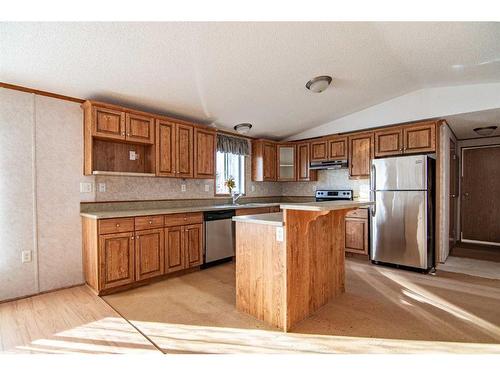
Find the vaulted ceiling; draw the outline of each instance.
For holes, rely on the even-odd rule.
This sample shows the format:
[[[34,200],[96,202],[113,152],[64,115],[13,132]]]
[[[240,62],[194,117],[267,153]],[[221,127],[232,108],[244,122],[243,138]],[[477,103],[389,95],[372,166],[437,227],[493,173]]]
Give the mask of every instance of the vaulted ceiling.
[[[252,135],[283,138],[334,120],[384,101],[421,88],[479,83],[500,82],[500,23],[342,23],[338,22],[320,23],[180,23],[0,23],[0,81],[82,98],[97,99],[197,120],[230,129],[237,123],[248,122],[253,123]],[[309,92],[304,85],[312,77],[325,74],[333,76],[332,87],[320,94]]]

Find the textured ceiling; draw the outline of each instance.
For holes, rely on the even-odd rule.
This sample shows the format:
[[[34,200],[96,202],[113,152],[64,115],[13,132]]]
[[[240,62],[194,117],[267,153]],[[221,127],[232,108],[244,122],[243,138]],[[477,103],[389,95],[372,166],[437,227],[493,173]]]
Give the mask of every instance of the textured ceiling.
[[[162,113],[178,115],[208,123],[215,122],[218,127],[229,128],[238,123],[250,121],[254,126],[250,135],[284,138],[419,88],[500,81],[500,23],[495,23],[275,23],[0,23],[0,81],[82,98],[97,99]],[[303,87],[309,78],[325,74],[334,76],[333,87],[320,94],[311,93]]]

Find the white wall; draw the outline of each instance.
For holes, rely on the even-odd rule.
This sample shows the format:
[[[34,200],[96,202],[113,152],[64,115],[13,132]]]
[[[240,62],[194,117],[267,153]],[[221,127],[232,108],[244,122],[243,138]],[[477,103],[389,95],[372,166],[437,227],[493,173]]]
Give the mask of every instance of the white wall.
[[[500,82],[491,84],[483,84],[430,88],[414,91],[333,121],[304,131],[289,138],[289,140],[316,137],[325,135],[371,128],[375,127],[434,118],[439,118],[455,114],[478,111],[500,107]]]
[[[5,229],[0,232],[0,300],[8,299],[83,283],[81,249],[80,200],[94,200],[94,194],[79,194],[79,182],[93,181],[93,177],[82,176],[83,151],[82,126],[83,120],[80,104],[1,88],[0,94],[0,226]],[[22,250],[32,250],[34,260],[30,263],[20,263]]]

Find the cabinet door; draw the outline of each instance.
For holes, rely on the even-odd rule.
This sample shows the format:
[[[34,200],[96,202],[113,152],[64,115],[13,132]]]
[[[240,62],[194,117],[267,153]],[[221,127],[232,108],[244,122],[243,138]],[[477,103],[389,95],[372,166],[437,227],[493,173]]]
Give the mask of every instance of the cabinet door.
[[[184,230],[182,226],[174,226],[172,227],[166,227],[165,229],[165,273],[173,272],[184,269],[185,261],[183,237],[183,230]]]
[[[100,274],[99,287],[100,290],[129,284],[134,281],[134,244],[133,231],[126,233],[99,235],[99,270]]]
[[[176,124],[167,121],[156,120],[156,175],[160,176],[175,177],[176,155]]]
[[[215,178],[215,161],[216,139],[216,133],[212,131],[196,128],[194,138],[195,161],[194,162],[194,178],[212,179]]]
[[[375,142],[375,157],[389,156],[394,155],[399,155],[403,153],[403,133],[402,128],[396,127],[385,130],[376,131],[374,132]]]
[[[148,144],[153,144],[155,136],[154,133],[154,119],[151,117],[140,115],[128,113],[126,115],[126,139],[130,141]]]
[[[344,160],[348,158],[348,142],[347,137],[334,137],[328,141],[328,160]]]
[[[203,224],[195,224],[189,225],[183,227],[184,231],[183,234],[184,238],[185,252],[185,264],[186,268],[198,266],[203,263]]]
[[[135,234],[135,272],[136,280],[142,280],[153,277],[162,275],[164,272],[164,230],[163,229],[156,229],[137,231]]]
[[[424,123],[417,125],[410,125],[403,128],[404,140],[404,154],[414,153],[433,152],[436,150],[435,146],[435,137],[436,125],[433,121],[428,123]]]
[[[310,181],[309,156],[310,150],[309,143],[301,143],[303,144],[298,144],[296,148],[297,152],[297,181]]]
[[[296,181],[295,152],[295,145],[287,145],[277,145],[277,181]]]
[[[361,219],[345,218],[345,251],[350,252],[368,255],[368,219]]]
[[[369,178],[371,160],[373,157],[373,133],[361,133],[363,134],[354,135],[349,137],[349,172],[350,178]]]
[[[264,167],[263,176],[264,181],[275,181],[277,177],[276,171],[277,161],[277,152],[276,145],[272,143],[264,143],[263,148],[263,169]]]
[[[177,161],[176,166],[176,177],[188,178],[192,178],[194,174],[193,173],[193,127],[189,125],[177,124],[176,139],[177,148],[176,157]]]
[[[125,140],[125,112],[94,106],[92,110],[92,135],[97,137],[111,139]]]
[[[310,143],[311,151],[311,161],[323,161],[328,160],[328,141],[326,140],[322,140],[320,141],[315,141]]]

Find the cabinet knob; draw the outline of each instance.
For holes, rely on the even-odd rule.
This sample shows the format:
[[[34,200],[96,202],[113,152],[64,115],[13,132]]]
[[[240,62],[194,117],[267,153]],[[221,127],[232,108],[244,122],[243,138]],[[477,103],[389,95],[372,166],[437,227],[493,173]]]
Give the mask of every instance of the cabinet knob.
[[[125,136],[125,132],[122,132],[121,135],[124,136]]]
[[[131,239],[134,239],[134,236],[132,236]]]
[[[139,235],[138,235],[134,237],[137,239],[139,239]]]
[[[120,224],[116,224],[116,227],[120,227]]]
[[[149,224],[152,224],[152,221],[150,219]]]
[[[130,135],[130,133],[127,133],[127,137],[131,136]]]
[[[187,219],[187,217],[184,217],[185,222]]]

